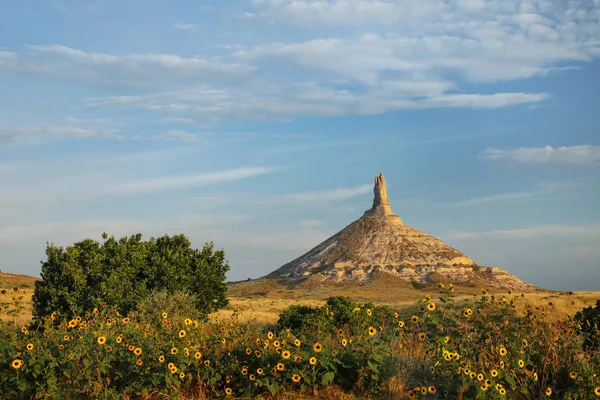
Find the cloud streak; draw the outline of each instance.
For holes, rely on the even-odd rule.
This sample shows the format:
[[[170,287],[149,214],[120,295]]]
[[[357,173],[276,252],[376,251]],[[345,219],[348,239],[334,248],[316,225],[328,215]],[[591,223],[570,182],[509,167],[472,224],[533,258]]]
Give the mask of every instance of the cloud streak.
[[[270,167],[243,167],[240,168],[210,173],[206,173],[180,176],[175,176],[125,182],[116,186],[106,188],[99,191],[98,194],[104,196],[115,197],[128,196],[170,190],[180,190],[210,185],[230,183],[249,178],[275,172],[278,168]]]
[[[569,237],[600,238],[600,224],[574,225],[567,225],[556,224],[552,225],[542,225],[516,229],[496,230],[481,232],[453,232],[441,236],[449,239],[461,239],[476,240],[497,238],[516,239],[528,239],[540,237]]]
[[[537,148],[527,148],[507,149],[487,148],[480,156],[480,158],[518,164],[541,165],[581,165],[596,164],[600,163],[600,146],[588,145],[580,145],[578,146],[564,146],[555,148],[548,146]]]
[[[306,204],[339,201],[347,199],[367,193],[372,191],[372,184],[365,184],[365,185],[347,188],[338,188],[325,191],[319,191],[303,192],[277,196],[275,201],[286,203],[302,203]]]

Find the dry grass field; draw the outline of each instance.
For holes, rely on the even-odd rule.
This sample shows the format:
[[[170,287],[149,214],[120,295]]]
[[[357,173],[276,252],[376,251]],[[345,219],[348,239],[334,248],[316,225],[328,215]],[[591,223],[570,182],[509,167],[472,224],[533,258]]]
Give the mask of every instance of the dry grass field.
[[[229,306],[211,315],[213,319],[230,317],[234,310],[238,310],[238,315],[241,320],[251,320],[268,325],[275,325],[281,311],[294,304],[317,306],[323,305],[326,299],[332,296],[348,296],[359,302],[370,302],[380,305],[386,305],[407,315],[415,306],[415,302],[428,294],[433,298],[439,293],[436,286],[418,286],[391,276],[381,276],[368,285],[357,284],[312,286],[308,285],[292,288],[279,283],[260,279],[229,284]],[[12,321],[19,325],[23,325],[31,320],[31,299],[36,278],[24,275],[0,273],[0,319],[7,322]],[[523,311],[527,305],[534,307],[544,307],[549,313],[549,318],[561,319],[595,303],[600,297],[600,292],[576,292],[570,295],[566,292],[548,291],[525,293],[523,300],[517,304]],[[482,287],[456,285],[457,303],[481,293]],[[23,304],[19,315],[13,315],[6,313],[16,299]],[[508,291],[491,288],[489,292],[500,298]]]
[[[39,279],[27,275],[11,274],[5,273],[0,271],[0,320],[7,322],[11,321],[15,322],[18,326],[25,324],[31,320],[32,308],[32,297],[34,286],[34,282]],[[8,313],[12,309],[15,301],[19,302],[22,308],[18,314]]]
[[[415,287],[410,283],[391,276],[381,276],[372,283],[365,285],[348,284],[344,285],[303,286],[292,288],[272,281],[258,280],[234,283],[229,285],[229,295],[230,305],[212,316],[218,318],[229,316],[235,310],[241,310],[243,320],[253,320],[267,324],[275,324],[281,311],[293,304],[320,306],[331,296],[348,296],[359,302],[371,302],[378,305],[386,305],[404,314],[410,314],[417,300],[429,295],[433,298],[439,293],[438,288],[434,286]],[[524,312],[527,306],[544,308],[548,313],[548,319],[563,319],[568,315],[572,315],[583,308],[594,304],[600,297],[600,292],[577,292],[570,294],[566,292],[539,290],[541,291],[525,293],[523,299],[517,303],[520,310]],[[456,304],[481,294],[482,287],[456,285]],[[485,288],[499,299],[508,291],[493,288]]]

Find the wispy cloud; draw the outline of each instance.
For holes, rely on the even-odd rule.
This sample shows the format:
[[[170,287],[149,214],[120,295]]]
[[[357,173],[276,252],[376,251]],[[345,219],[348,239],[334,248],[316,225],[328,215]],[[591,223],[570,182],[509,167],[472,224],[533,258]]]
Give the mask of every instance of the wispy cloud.
[[[577,236],[587,238],[600,238],[600,224],[596,223],[591,224],[573,225],[560,224],[535,226],[524,228],[500,230],[495,230],[480,232],[455,232],[446,234],[440,236],[450,239],[483,239],[498,238],[521,239],[528,239],[538,237],[550,236],[557,237],[570,237]]]
[[[301,192],[278,196],[273,200],[277,202],[292,203],[316,203],[336,201],[344,200],[350,198],[367,193],[372,191],[372,184],[366,184],[361,186],[346,188],[338,188],[325,191]]]
[[[507,202],[525,199],[530,199],[542,193],[542,190],[534,190],[532,191],[511,192],[505,193],[501,193],[483,196],[475,197],[457,201],[444,203],[439,203],[434,206],[438,207],[447,208],[454,207],[461,207],[485,204],[501,202]]]
[[[123,137],[119,135],[119,131],[114,129],[93,129],[71,126],[54,126],[32,127],[4,127],[0,126],[0,145],[11,143],[21,140],[27,140],[33,137],[39,137],[46,140],[59,138],[62,139],[81,139],[95,137],[118,139]]]
[[[311,220],[307,220],[299,221],[298,223],[299,227],[304,228],[312,228],[321,227],[319,226],[323,225],[323,221],[315,219],[309,219]]]
[[[570,146],[554,147],[549,146],[534,148],[501,149],[491,148],[486,149],[480,156],[480,158],[522,164],[544,164],[567,165],[578,165],[595,164],[600,162],[600,146],[589,145]]]
[[[206,173],[189,175],[178,175],[174,176],[125,182],[115,186],[102,189],[98,192],[99,195],[112,196],[127,196],[161,191],[191,188],[217,184],[232,183],[240,180],[275,172],[278,168],[270,167],[244,167],[240,168],[210,173]]]
[[[561,191],[570,190],[583,186],[587,183],[595,182],[598,178],[594,176],[587,176],[565,181],[544,181],[536,182],[530,190],[499,193],[473,197],[457,201],[445,202],[435,204],[436,207],[445,208],[464,207],[497,203],[508,203],[518,201],[543,199],[547,199],[549,194]]]
[[[174,24],[173,29],[193,33],[198,33],[198,25],[186,23],[178,23]]]

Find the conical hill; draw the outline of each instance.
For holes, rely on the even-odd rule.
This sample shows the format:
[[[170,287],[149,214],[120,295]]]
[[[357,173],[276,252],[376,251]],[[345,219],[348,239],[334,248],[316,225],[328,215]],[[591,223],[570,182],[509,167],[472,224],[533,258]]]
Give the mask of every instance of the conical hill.
[[[401,218],[392,212],[387,194],[384,175],[380,174],[375,179],[373,206],[360,218],[298,258],[284,265],[265,278],[284,280],[289,284],[300,283],[309,279],[314,282],[330,283],[357,282],[368,282],[381,272],[388,273],[408,281],[423,283],[431,283],[435,280],[442,280],[524,290],[533,290],[537,288],[495,267],[482,267],[473,262],[468,256],[449,246],[437,238],[404,224]]]

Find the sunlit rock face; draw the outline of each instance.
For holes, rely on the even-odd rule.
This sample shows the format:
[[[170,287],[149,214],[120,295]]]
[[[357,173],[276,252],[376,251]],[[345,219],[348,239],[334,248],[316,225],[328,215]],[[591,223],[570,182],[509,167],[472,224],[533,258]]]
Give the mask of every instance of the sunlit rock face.
[[[404,224],[401,218],[392,212],[388,198],[384,175],[375,176],[373,205],[363,216],[298,258],[284,265],[266,277],[282,279],[292,283],[299,283],[307,279],[333,283],[354,282],[368,282],[379,272],[388,273],[410,282],[430,283],[432,275],[439,279],[457,282],[471,282],[489,286],[527,290],[535,287],[497,268],[479,266],[463,253],[447,245],[437,238]]]

